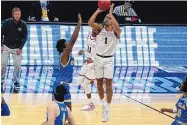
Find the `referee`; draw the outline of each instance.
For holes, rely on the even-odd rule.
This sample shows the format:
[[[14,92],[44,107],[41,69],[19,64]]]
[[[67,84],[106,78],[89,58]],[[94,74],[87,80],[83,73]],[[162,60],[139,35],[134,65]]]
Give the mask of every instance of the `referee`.
[[[124,5],[116,6],[114,9],[113,13],[118,16],[131,16],[131,17],[126,17],[125,20],[127,21],[131,21],[129,22],[133,21],[131,22],[135,21],[131,18],[132,17],[134,16],[135,18],[137,15],[135,11],[132,7],[132,4],[129,2],[125,2]]]
[[[12,18],[6,19],[3,23],[1,27],[1,66],[1,92],[3,92],[2,90],[6,72],[6,66],[8,62],[9,55],[12,54],[13,59],[14,63],[14,92],[18,92],[19,86],[20,88],[19,79],[19,75],[21,68],[21,57],[22,49],[27,39],[27,28],[26,24],[23,20],[19,19],[21,18],[21,11],[19,8],[15,7],[12,11]]]

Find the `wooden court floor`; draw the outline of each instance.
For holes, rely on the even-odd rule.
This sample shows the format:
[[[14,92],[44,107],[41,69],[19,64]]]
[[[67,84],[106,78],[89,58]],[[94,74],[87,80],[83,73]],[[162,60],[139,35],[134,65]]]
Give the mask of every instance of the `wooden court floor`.
[[[96,105],[96,110],[89,112],[84,112],[79,109],[85,104],[85,96],[82,94],[72,94],[73,112],[77,125],[169,125],[174,120],[149,108],[126,97],[120,94],[114,94],[113,99],[113,103],[111,106],[111,116],[109,122],[105,123],[101,123],[101,109],[99,101],[97,94],[91,96],[94,98]],[[46,118],[46,107],[47,103],[51,98],[51,94],[7,94],[2,95],[5,99],[9,106],[12,114],[8,117],[1,117],[2,125],[40,125]],[[131,94],[130,97],[137,100],[142,102],[156,109],[160,109],[162,107],[169,107],[173,108],[173,107],[178,99],[180,95],[172,94]],[[174,114],[170,114],[168,115],[174,116]]]

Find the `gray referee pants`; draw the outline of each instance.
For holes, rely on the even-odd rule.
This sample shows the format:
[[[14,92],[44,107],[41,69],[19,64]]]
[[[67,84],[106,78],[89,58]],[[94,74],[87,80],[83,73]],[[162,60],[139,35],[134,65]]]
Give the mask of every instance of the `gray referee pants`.
[[[4,45],[3,47],[4,47],[3,51],[1,55],[1,83],[4,83],[6,71],[6,67],[8,62],[9,55],[12,54],[14,65],[14,83],[17,82],[19,82],[19,75],[21,68],[21,54],[19,55],[17,55],[16,50],[18,49],[11,49]]]

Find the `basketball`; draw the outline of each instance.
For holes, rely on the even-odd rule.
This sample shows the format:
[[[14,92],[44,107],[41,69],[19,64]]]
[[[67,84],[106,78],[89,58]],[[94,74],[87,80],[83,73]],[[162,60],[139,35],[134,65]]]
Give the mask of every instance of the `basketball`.
[[[109,0],[99,0],[98,2],[98,6],[100,10],[104,10],[105,11],[109,9],[111,5],[111,1]]]

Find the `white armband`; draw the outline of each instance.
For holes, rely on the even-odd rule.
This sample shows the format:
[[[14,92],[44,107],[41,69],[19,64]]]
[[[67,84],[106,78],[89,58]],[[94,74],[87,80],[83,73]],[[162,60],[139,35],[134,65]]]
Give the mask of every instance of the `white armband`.
[[[173,113],[177,113],[177,108],[173,108]]]

